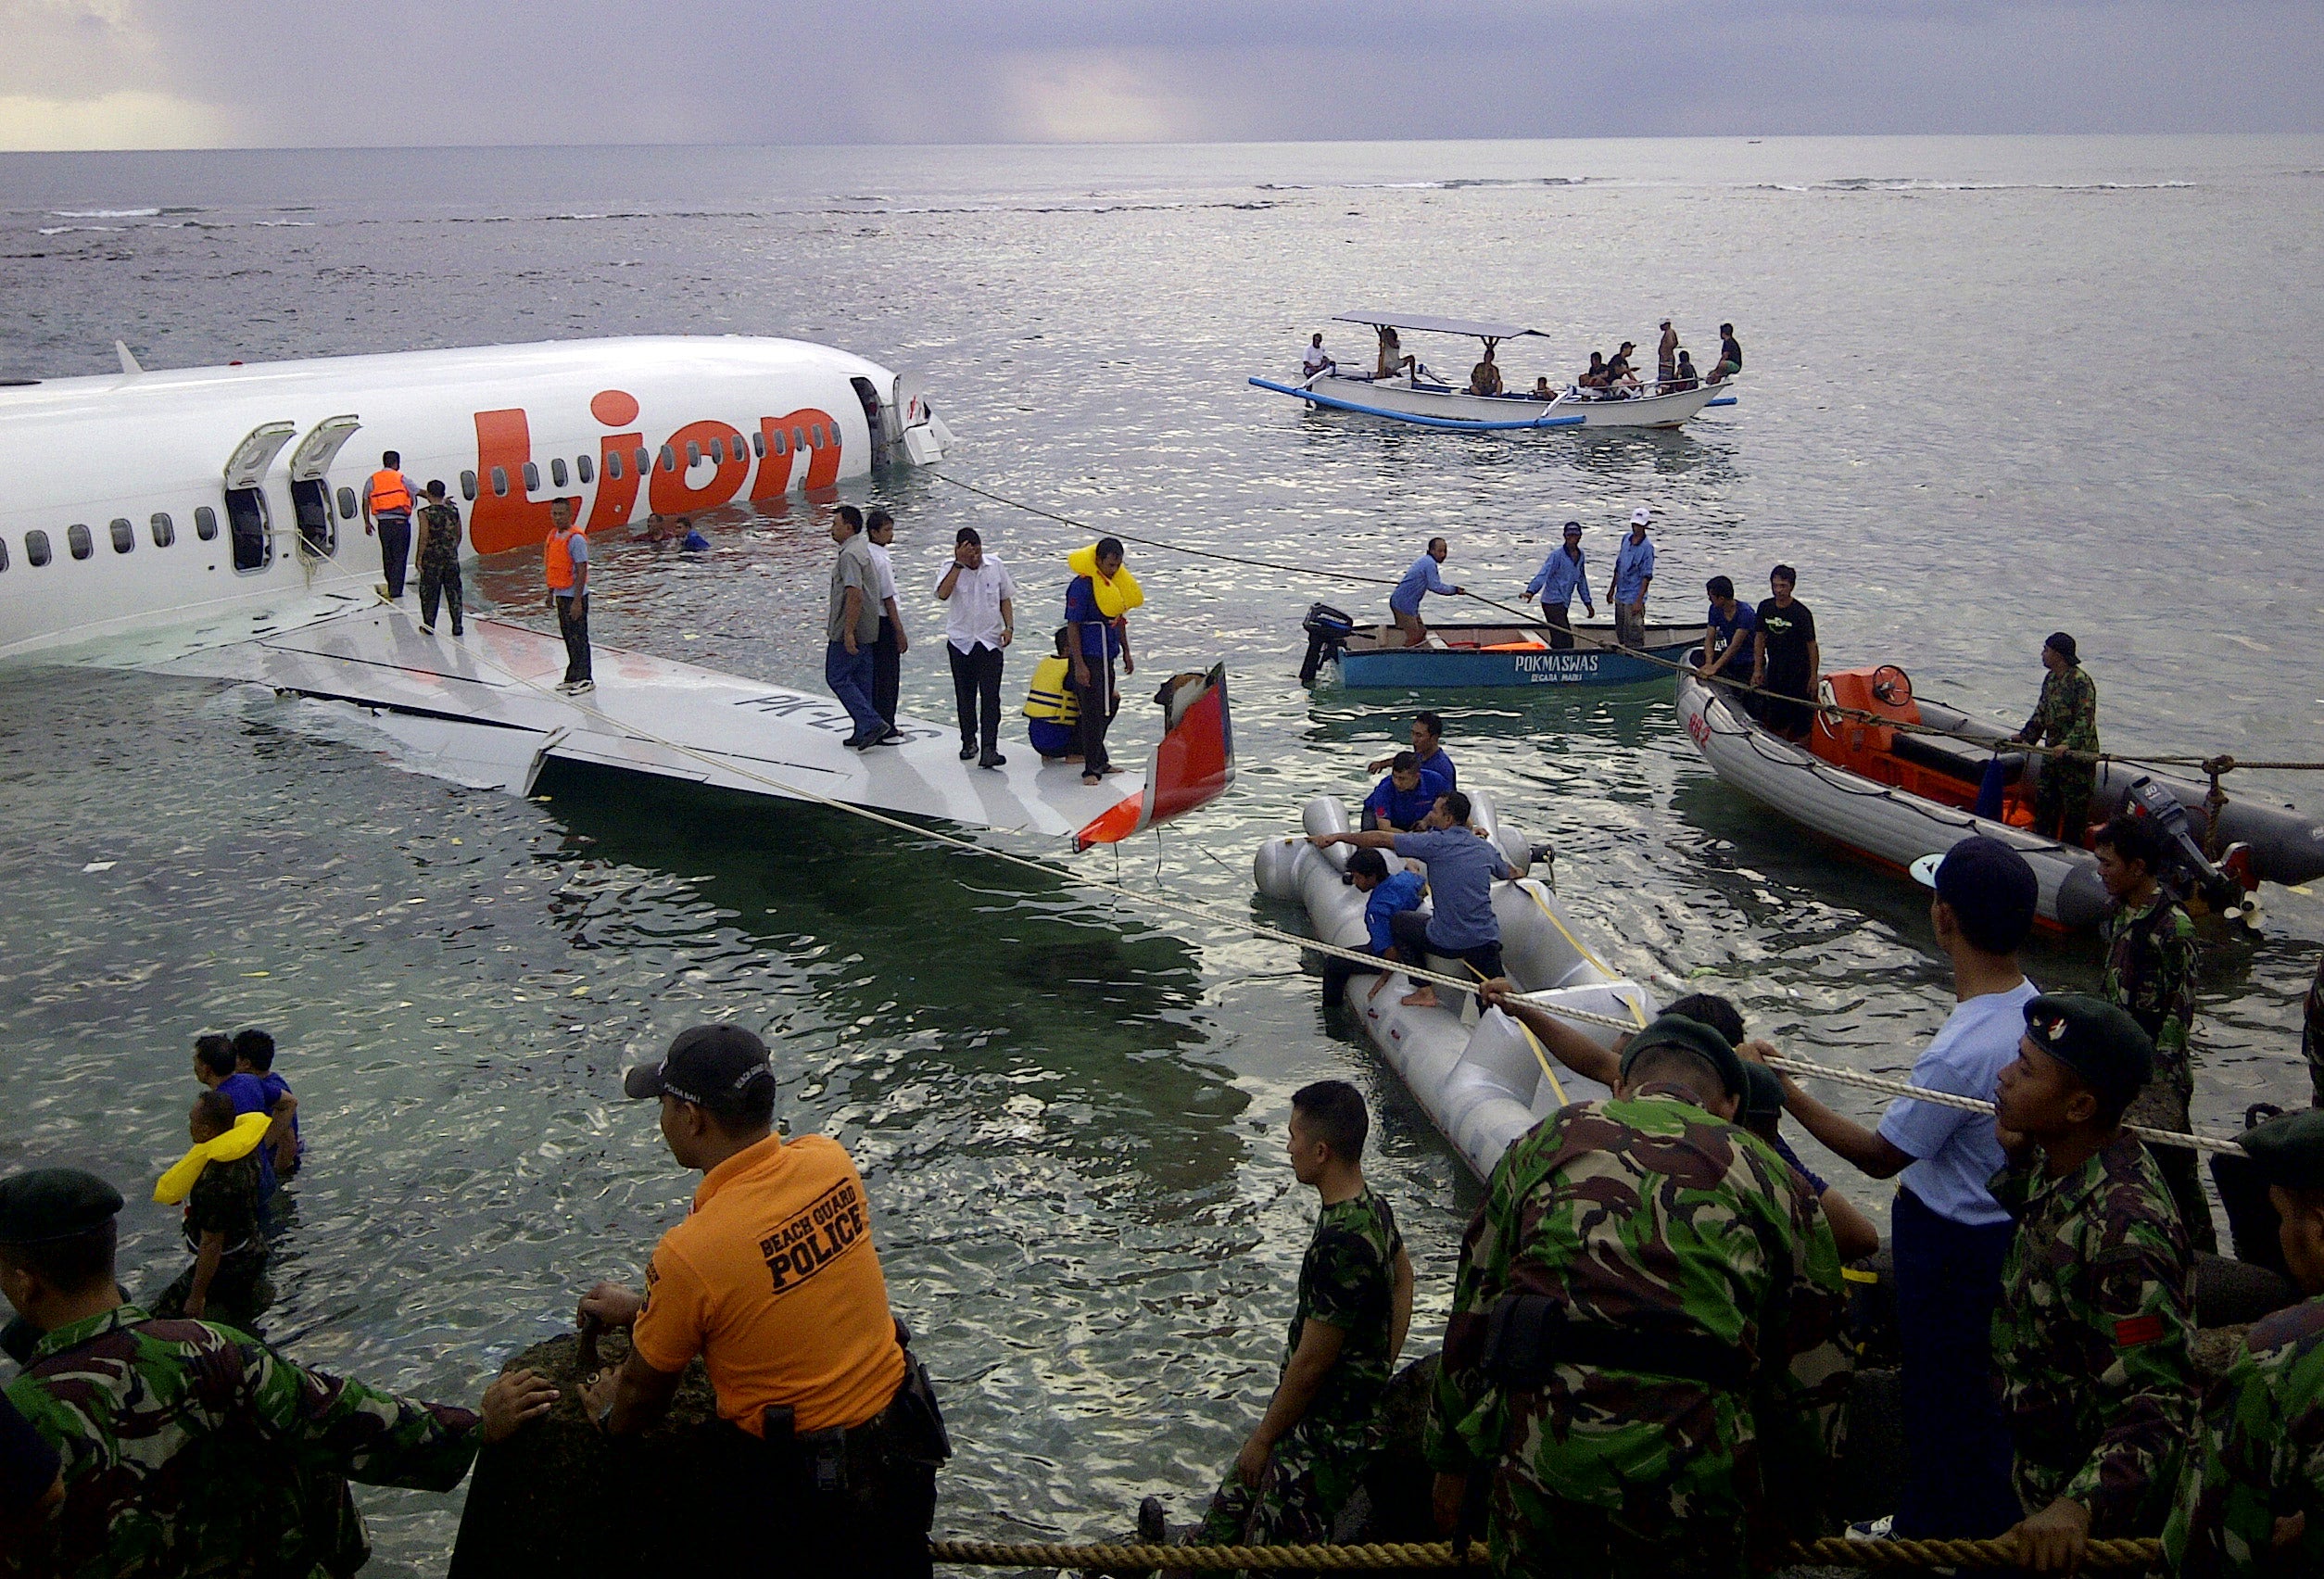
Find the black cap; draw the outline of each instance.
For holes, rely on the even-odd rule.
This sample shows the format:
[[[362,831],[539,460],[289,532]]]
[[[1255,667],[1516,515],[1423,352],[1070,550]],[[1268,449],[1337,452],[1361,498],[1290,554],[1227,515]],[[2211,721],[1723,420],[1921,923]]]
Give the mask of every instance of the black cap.
[[[2311,1109],[2281,1115],[2252,1128],[2241,1139],[2255,1171],[2267,1183],[2295,1190],[2324,1191],[2324,1109]]]
[[[663,1059],[630,1067],[624,1077],[625,1094],[632,1099],[657,1098],[665,1094],[725,1115],[742,1107],[744,1095],[760,1080],[774,1081],[767,1048],[758,1036],[737,1025],[715,1024],[691,1027],[675,1037]]]
[[[1761,1064],[1746,1061],[1744,1070],[1747,1083],[1739,1117],[1753,1118],[1779,1118],[1785,1107],[1784,1093],[1780,1081],[1774,1072]]]
[[[2152,1076],[2154,1047],[2149,1035],[2123,1008],[2087,994],[2061,993],[2038,996],[2026,1005],[2027,1034],[2036,1046],[2073,1069],[2087,1086],[2104,1099],[2126,1102],[2145,1087]]]
[[[2070,664],[2077,663],[2078,660],[2076,640],[2071,635],[2061,631],[2053,633],[2047,638],[2043,645],[2046,649],[2054,650]]]
[[[1926,858],[1914,864],[1913,876],[1934,889],[1952,910],[1965,938],[1986,953],[2007,954],[2017,948],[2030,932],[2039,905],[2039,881],[2032,867],[2022,854],[1996,839],[1980,835],[1957,841],[1932,868]]]
[[[119,1192],[99,1177],[78,1168],[52,1168],[29,1170],[0,1181],[0,1244],[25,1245],[71,1238],[106,1225],[121,1210],[124,1200]]]
[[[1621,1071],[1625,1080],[1638,1056],[1652,1048],[1674,1047],[1700,1056],[1718,1071],[1725,1093],[1739,1098],[1747,1093],[1746,1064],[1717,1030],[1683,1016],[1664,1014],[1653,1020],[1632,1040],[1622,1054]]]

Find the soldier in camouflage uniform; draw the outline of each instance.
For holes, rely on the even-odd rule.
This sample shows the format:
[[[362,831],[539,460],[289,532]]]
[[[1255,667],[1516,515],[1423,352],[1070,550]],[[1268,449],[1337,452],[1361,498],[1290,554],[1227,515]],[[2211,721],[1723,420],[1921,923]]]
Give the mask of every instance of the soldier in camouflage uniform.
[[[272,1296],[264,1277],[268,1247],[260,1225],[259,1164],[255,1153],[228,1161],[214,1158],[205,1163],[185,1199],[183,1231],[186,1245],[196,1258],[151,1306],[151,1314],[163,1319],[208,1319],[248,1332]],[[189,1123],[190,1139],[198,1146],[232,1131],[236,1114],[228,1095],[212,1089],[196,1097]]]
[[[2197,1415],[2190,1358],[2193,1258],[2164,1181],[2138,1138],[2121,1128],[2121,1112],[2147,1080],[2153,1059],[2150,1039],[2122,1009],[2084,994],[2049,994],[2029,1002],[2018,1059],[2002,1070],[1996,1096],[1997,1128],[2011,1162],[1993,1181],[1992,1194],[2016,1220],[1992,1336],[2015,1446],[2014,1483],[2026,1517],[2013,1530],[2021,1563],[2041,1573],[2078,1567],[2089,1540],[2158,1534],[2176,1484],[2179,1452]]]
[[[2324,957],[2320,955],[2316,975],[2305,1000],[2302,1045],[2303,1055],[2311,1074],[2312,1089],[2312,1105],[2324,1108]]]
[[[1294,1094],[1288,1148],[1298,1182],[1318,1189],[1323,1206],[1301,1270],[1282,1374],[1269,1409],[1245,1444],[1193,1538],[1196,1544],[1300,1544],[1328,1541],[1335,1521],[1380,1444],[1377,1410],[1408,1328],[1413,1289],[1412,1269],[1387,1202],[1366,1187],[1359,1164],[1370,1120],[1359,1093],[1345,1081],[1320,1081]],[[1152,1537],[1159,1509],[1142,1508],[1142,1535]]]
[[[1440,1527],[1472,1530],[1480,1505],[1496,1573],[1741,1579],[1754,1554],[1815,1530],[1813,1508],[1847,1358],[1837,1339],[1845,1304],[1836,1247],[1810,1187],[1763,1143],[1731,1123],[1746,1081],[1740,1059],[1715,1029],[1666,1014],[1630,1042],[1613,1099],[1568,1105],[1515,1143],[1494,1169],[1485,1201],[1464,1238],[1440,1376],[1425,1435]]]
[[[2265,1575],[2324,1574],[2324,1112],[2311,1111],[2275,1118],[2241,1137],[2255,1173],[2267,1181],[2280,1219],[2280,1236],[2286,1261],[2308,1300],[2250,1327],[2226,1376],[2215,1389],[2163,1537],[2166,1560],[2179,1579],[2262,1579]]]
[[[2154,1057],[2153,1077],[2124,1116],[2127,1122],[2178,1132],[2189,1131],[2194,1076],[2191,1041],[2197,955],[2193,921],[2156,880],[2165,862],[2165,847],[2153,821],[2125,814],[2112,818],[2094,840],[2100,877],[2115,903],[2101,927],[2107,959],[2103,996],[2126,1010],[2151,1038]],[[2216,1253],[2217,1240],[2195,1153],[2186,1147],[2155,1147],[2149,1153],[2162,1172],[2195,1250]]]
[[[50,1168],[0,1180],[0,1293],[44,1335],[6,1397],[63,1460],[64,1502],[32,1541],[0,1555],[0,1569],[22,1576],[265,1575],[282,1579],[352,1573],[368,1553],[362,1529],[342,1478],[447,1492],[461,1480],[482,1442],[500,1439],[555,1402],[555,1386],[525,1371],[498,1379],[484,1393],[483,1414],[401,1398],[296,1366],[244,1334],[203,1321],[157,1320],[120,1300],[113,1273],[114,1219],[122,1199],[102,1181],[75,1169]]]
[[[2090,754],[2082,760],[2052,754],[2041,764],[2036,791],[2035,831],[2078,845],[2081,840],[2095,781],[2095,754],[2100,751],[2095,683],[2078,664],[2075,638],[2062,631],[2048,637],[2041,653],[2046,674],[2034,714],[2013,739]]]
[[[443,482],[432,479],[427,486],[417,523],[416,560],[418,564],[423,631],[433,635],[440,596],[448,610],[453,637],[463,636],[463,589],[460,562],[461,524],[457,507],[448,500]]]

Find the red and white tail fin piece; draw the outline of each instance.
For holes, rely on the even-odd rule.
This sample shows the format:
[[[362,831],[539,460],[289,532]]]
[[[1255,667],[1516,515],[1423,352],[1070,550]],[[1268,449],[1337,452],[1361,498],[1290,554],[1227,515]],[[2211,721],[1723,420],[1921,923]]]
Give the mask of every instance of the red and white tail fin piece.
[[[1206,676],[1179,676],[1168,704],[1168,727],[1152,753],[1142,794],[1128,797],[1080,829],[1073,840],[1077,853],[1097,843],[1116,843],[1215,800],[1231,786],[1235,773],[1224,663],[1219,663]]]

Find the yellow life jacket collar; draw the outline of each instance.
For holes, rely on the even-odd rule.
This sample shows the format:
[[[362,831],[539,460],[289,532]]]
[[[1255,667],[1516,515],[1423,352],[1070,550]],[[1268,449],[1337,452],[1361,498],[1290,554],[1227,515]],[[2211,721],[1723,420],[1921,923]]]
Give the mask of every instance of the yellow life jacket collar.
[[[1091,580],[1095,600],[1101,613],[1110,621],[1144,603],[1143,591],[1135,576],[1125,566],[1118,568],[1112,577],[1098,575],[1096,545],[1092,544],[1073,551],[1068,557],[1068,567],[1076,576],[1086,576]]]
[[[234,1162],[250,1155],[263,1143],[273,1119],[266,1113],[248,1113],[238,1116],[233,1128],[223,1135],[192,1145],[182,1159],[168,1169],[156,1183],[153,1198],[158,1204],[173,1205],[183,1202],[189,1194],[208,1161]]]

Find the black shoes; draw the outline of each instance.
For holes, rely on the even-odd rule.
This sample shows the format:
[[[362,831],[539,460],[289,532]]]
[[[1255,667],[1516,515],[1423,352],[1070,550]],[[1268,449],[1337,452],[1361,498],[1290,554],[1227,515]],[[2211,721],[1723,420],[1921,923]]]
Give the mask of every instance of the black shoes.
[[[1006,758],[996,751],[982,753],[979,759],[979,767],[986,769],[998,769],[1005,764]]]
[[[973,743],[964,743],[958,753],[959,760],[967,761],[978,756],[979,749]]]

